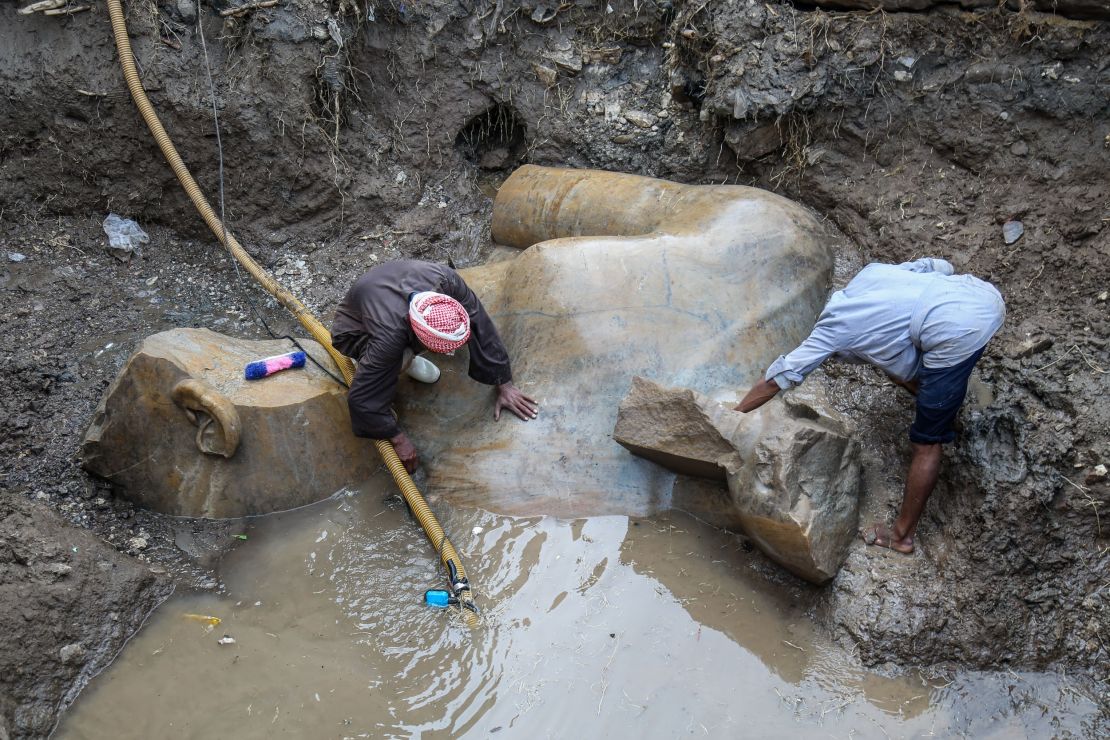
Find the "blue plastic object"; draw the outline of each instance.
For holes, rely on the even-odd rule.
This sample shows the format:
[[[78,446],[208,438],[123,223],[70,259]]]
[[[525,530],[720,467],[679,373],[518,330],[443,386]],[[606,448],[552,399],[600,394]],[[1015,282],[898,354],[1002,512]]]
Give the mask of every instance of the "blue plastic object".
[[[428,605],[439,608],[447,608],[454,600],[450,593],[445,590],[429,590],[425,592],[425,600]]]

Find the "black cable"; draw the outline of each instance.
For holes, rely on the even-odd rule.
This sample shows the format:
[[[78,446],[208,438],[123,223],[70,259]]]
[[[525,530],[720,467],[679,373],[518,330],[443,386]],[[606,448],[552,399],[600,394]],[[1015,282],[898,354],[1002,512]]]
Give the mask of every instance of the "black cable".
[[[228,242],[225,207],[225,191],[224,158],[219,122],[215,88],[202,23],[203,12],[199,9],[196,17],[197,31],[201,41],[212,108],[218,153],[218,186],[222,241],[226,248]],[[248,289],[244,294],[256,318],[273,339],[288,339],[314,364],[327,375],[342,386],[347,387],[345,380],[336,376],[314,358],[310,352],[304,348],[296,338],[287,334],[280,336],[268,325]],[[232,263],[239,281],[245,282],[237,259],[232,254]]]

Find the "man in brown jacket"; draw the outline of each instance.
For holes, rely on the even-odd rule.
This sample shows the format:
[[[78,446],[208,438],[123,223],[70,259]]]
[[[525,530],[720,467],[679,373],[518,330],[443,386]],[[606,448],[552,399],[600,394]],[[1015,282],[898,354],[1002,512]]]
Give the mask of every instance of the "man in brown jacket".
[[[407,370],[416,379],[434,382],[439,372],[432,364],[414,355],[428,349],[446,354],[465,344],[469,350],[469,375],[473,380],[496,387],[495,421],[504,408],[526,421],[537,416],[538,405],[513,385],[509,356],[490,318],[481,303],[457,273],[447,266],[417,260],[398,260],[372,268],[356,281],[337,309],[332,328],[332,343],[339,351],[358,362],[348,398],[353,430],[357,436],[378,439],[390,439],[409,473],[415,471],[419,460],[412,442],[400,428],[391,410],[399,375]],[[419,367],[409,369],[414,361]]]

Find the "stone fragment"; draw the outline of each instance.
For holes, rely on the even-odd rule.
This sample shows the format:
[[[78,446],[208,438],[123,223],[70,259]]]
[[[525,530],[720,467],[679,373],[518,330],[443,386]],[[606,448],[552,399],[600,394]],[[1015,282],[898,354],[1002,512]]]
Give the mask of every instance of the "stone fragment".
[[[557,70],[545,65],[537,64],[533,64],[532,66],[538,80],[547,87],[551,87],[555,85],[557,80]]]
[[[1024,233],[1024,228],[1022,222],[1017,220],[1010,220],[1005,223],[1002,230],[1005,244],[1010,245],[1018,241]]]
[[[689,389],[664,387],[637,376],[619,411],[613,439],[634,453],[679,473],[726,480],[741,527],[768,556],[805,580],[821,584],[835,576],[857,531],[860,482],[858,451],[842,420],[812,384],[749,414],[742,414]]]
[[[546,58],[550,61],[555,64],[557,68],[571,75],[576,75],[582,71],[583,66],[580,54],[573,47],[560,48],[546,54]]]
[[[612,438],[631,452],[681,474],[725,481],[727,467],[737,468],[741,462],[736,449],[722,436],[711,415],[715,410],[714,405],[700,402],[706,398],[691,390],[682,388],[667,388],[638,376],[632,379],[631,389],[620,405]]]
[[[314,365],[254,381],[244,380],[243,369],[248,362],[290,351],[288,341],[253,341],[230,338],[205,329],[175,329],[148,337],[128,361],[105,396],[84,439],[80,456],[86,469],[112,482],[115,493],[143,507],[172,515],[217,518],[262,514],[308,504],[370,477],[379,462],[370,442],[352,436],[344,389]],[[308,352],[327,367],[334,365],[316,342],[301,340]],[[142,550],[141,536],[128,543],[132,550]]]
[[[583,54],[585,61],[589,63],[618,64],[622,56],[622,50],[620,46],[610,45],[586,50]]]
[[[640,128],[649,128],[656,123],[656,117],[649,113],[637,110],[626,110],[623,115],[628,122]]]
[[[1020,359],[1030,357],[1048,350],[1053,346],[1054,340],[1050,337],[1045,336],[1036,339],[1029,337],[1019,342],[1013,343],[1008,349],[1008,354],[1015,359]]]
[[[68,575],[72,570],[72,566],[64,563],[52,563],[45,566],[44,570],[57,578],[62,578]]]
[[[176,9],[182,20],[190,23],[195,21],[197,10],[196,3],[192,0],[176,0]]]
[[[74,664],[84,662],[88,651],[79,643],[72,643],[64,646],[59,650],[59,657],[62,662],[66,664]]]
[[[545,5],[538,5],[534,10],[531,16],[532,21],[540,25],[546,25],[555,19],[558,13],[557,9],[549,7]]]

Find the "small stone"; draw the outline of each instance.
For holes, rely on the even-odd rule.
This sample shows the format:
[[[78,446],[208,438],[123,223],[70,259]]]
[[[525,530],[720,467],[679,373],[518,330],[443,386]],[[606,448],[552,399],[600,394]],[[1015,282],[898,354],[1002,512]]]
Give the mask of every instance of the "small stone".
[[[540,25],[545,25],[554,20],[558,13],[557,10],[544,5],[538,5],[533,12],[531,16],[532,21]]]
[[[190,22],[195,21],[196,15],[196,3],[192,0],[176,0],[176,9],[183,21]]]
[[[895,70],[893,74],[896,81],[902,82],[906,82],[912,80],[913,75],[909,72],[904,70]]]
[[[555,85],[557,80],[557,70],[547,66],[539,64],[532,64],[533,70],[540,82],[547,87],[551,87]]]
[[[1010,220],[1005,223],[1002,230],[1005,244],[1010,245],[1018,241],[1022,236],[1024,232],[1024,228],[1022,222],[1017,220]]]
[[[1030,357],[1048,350],[1053,346],[1054,340],[1050,337],[1043,337],[1038,339],[1027,338],[1024,340],[1011,346],[1008,352],[1009,355],[1015,359],[1020,359]]]
[[[1099,482],[1105,480],[1108,476],[1108,470],[1106,464],[1097,464],[1086,477],[1085,482],[1088,484]]]
[[[9,252],[7,256],[10,262],[17,263],[22,262],[26,260],[26,255],[16,252]]]
[[[1103,291],[1097,296],[1097,300],[1103,302],[1107,301],[1110,294],[1108,291]]]
[[[63,563],[51,563],[45,567],[45,570],[58,578],[64,577],[72,571],[72,567],[70,565]]]
[[[612,138],[613,143],[621,145],[627,144],[631,142],[635,137],[631,134],[619,134]]]
[[[1029,153],[1029,147],[1024,141],[1017,141],[1011,145],[1010,150],[1013,155],[1023,157]]]
[[[557,68],[563,70],[566,74],[575,75],[582,71],[583,65],[581,55],[572,48],[567,49],[557,50],[546,55],[547,59],[555,64]]]
[[[644,111],[632,110],[628,110],[623,114],[626,121],[640,128],[647,129],[654,125],[656,121],[656,117]]]
[[[146,549],[149,544],[146,538],[142,537],[131,537],[128,542],[128,549],[131,551],[141,551]]]
[[[84,662],[85,658],[87,654],[87,650],[79,643],[73,643],[63,646],[59,651],[59,656],[61,661],[66,664],[76,664]]]

